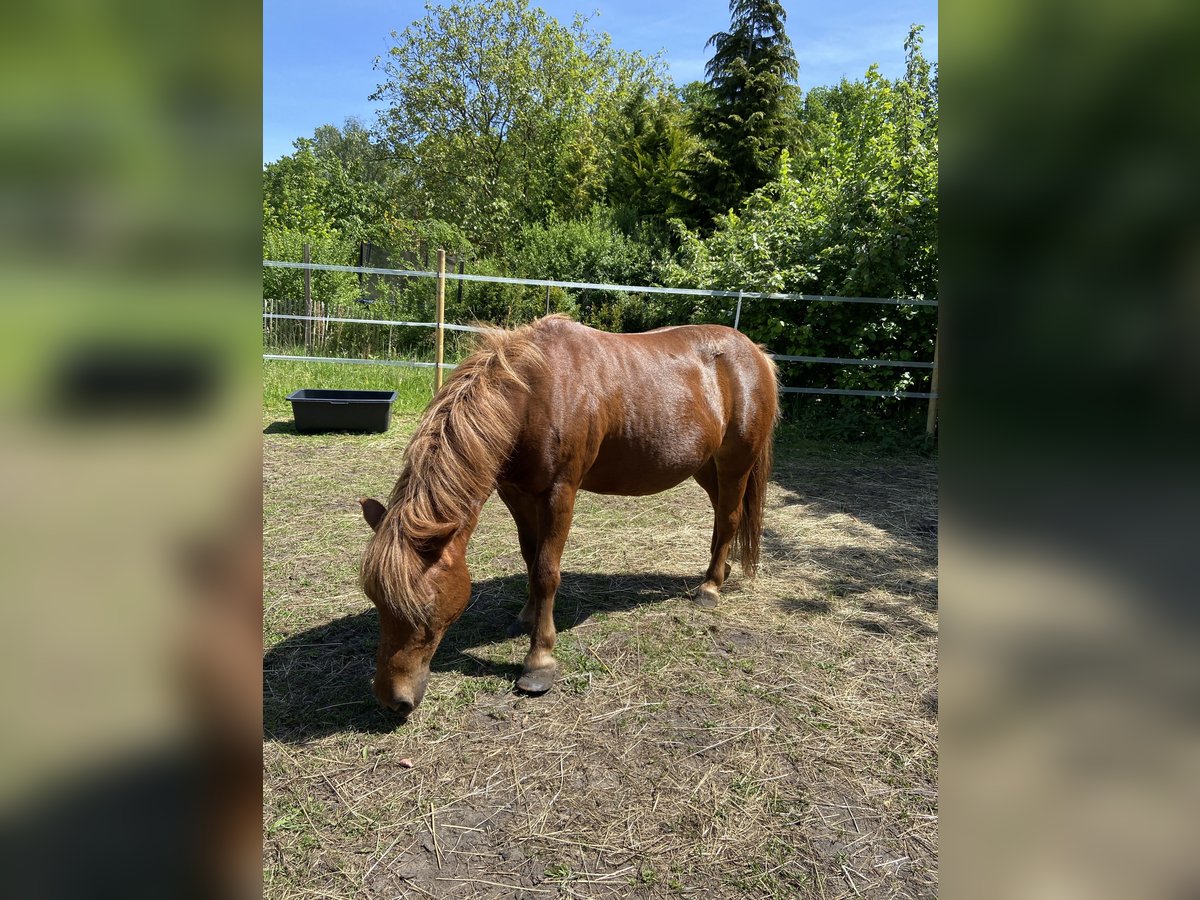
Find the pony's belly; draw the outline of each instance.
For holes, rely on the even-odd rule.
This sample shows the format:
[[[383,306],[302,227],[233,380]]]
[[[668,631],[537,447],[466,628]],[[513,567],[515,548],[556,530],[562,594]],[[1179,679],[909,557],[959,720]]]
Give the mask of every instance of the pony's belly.
[[[662,443],[640,444],[623,440],[610,440],[605,443],[582,480],[580,487],[594,493],[635,496],[652,494],[667,490],[681,483],[693,475],[711,455],[714,448],[700,435],[690,435]]]
[[[686,480],[694,474],[695,469],[643,471],[632,472],[598,471],[593,469],[585,476],[580,485],[582,489],[593,493],[626,496],[638,496],[658,493],[674,487]]]

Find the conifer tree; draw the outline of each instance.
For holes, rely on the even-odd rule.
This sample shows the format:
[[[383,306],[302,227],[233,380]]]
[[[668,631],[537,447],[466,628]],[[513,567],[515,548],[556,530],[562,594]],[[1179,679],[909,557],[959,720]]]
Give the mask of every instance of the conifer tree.
[[[781,151],[786,147],[795,124],[791,115],[799,66],[783,26],[787,15],[779,0],[730,0],[731,30],[713,35],[707,44],[715,50],[706,68],[708,101],[698,107],[692,125],[704,145],[693,168],[693,189],[697,204],[697,217],[705,225],[714,217],[738,206],[741,201],[774,177]]]

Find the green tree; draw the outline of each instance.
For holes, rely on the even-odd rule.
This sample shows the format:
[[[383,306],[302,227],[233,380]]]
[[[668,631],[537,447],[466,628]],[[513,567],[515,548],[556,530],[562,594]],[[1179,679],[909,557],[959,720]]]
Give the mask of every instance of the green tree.
[[[388,244],[399,221],[403,219],[401,208],[404,188],[397,179],[394,167],[389,165],[381,148],[371,140],[371,134],[358,119],[348,118],[341,129],[328,124],[317,128],[311,139],[303,139],[296,144],[311,151],[318,162],[323,182],[326,213],[338,229],[356,244],[361,240]]]
[[[803,110],[803,126],[811,150],[795,167],[785,154],[775,178],[751,196],[739,211],[722,216],[711,236],[688,231],[683,238],[681,260],[668,275],[675,284],[777,292],[885,298],[936,298],[938,273],[938,107],[936,70],[921,55],[920,29],[915,26],[907,42],[908,64],[905,78],[889,82],[873,66],[862,81],[809,91]],[[930,361],[933,355],[935,311],[930,307],[756,300],[745,301],[740,326],[751,336],[784,354]],[[927,385],[928,370],[918,368],[840,367],[785,363],[784,382],[855,389],[919,390]],[[890,406],[844,397],[826,405],[842,413],[841,421],[859,429],[864,423],[921,414],[913,403]],[[689,315],[697,321],[720,321],[732,312],[729,302],[694,303]]]
[[[484,252],[500,250],[513,235],[513,222],[547,222],[552,213],[564,217],[585,215],[602,191],[611,152],[606,136],[626,99],[641,87],[661,85],[660,62],[614,50],[607,35],[591,31],[582,15],[568,27],[523,0],[498,0],[494,2],[426,7],[426,15],[392,38],[395,45],[376,64],[385,77],[372,99],[386,103],[379,117],[379,137],[415,189],[414,217],[440,217],[461,226]]]
[[[713,35],[707,44],[715,50],[706,68],[706,94],[696,106],[694,127],[703,145],[692,166],[697,217],[705,225],[712,217],[736,208],[745,198],[768,182],[777,170],[780,153],[793,139],[795,122],[788,114],[793,107],[798,64],[784,26],[786,14],[779,0],[730,0],[731,30]]]
[[[328,193],[319,162],[310,147],[302,146],[302,139],[296,142],[297,152],[266,165],[263,172],[264,230],[318,231],[330,226],[330,217],[325,208]]]
[[[267,226],[303,230],[325,225],[336,228],[351,243],[367,240],[387,243],[397,222],[395,177],[365,129],[355,119],[348,119],[343,129],[330,125],[318,127],[311,138],[299,138],[294,142],[295,152],[265,166],[263,175],[264,191],[264,214]]]
[[[669,219],[688,215],[692,200],[687,179],[687,165],[697,149],[695,141],[686,128],[684,107],[673,94],[664,92],[653,96],[640,91],[626,102],[617,120],[612,165],[606,183],[607,200],[615,208],[619,208],[632,221],[655,221],[663,228]]]

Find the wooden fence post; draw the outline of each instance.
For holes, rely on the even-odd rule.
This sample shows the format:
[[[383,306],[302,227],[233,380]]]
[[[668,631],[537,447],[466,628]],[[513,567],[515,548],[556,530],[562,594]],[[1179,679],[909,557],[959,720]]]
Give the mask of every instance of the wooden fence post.
[[[312,334],[312,303],[311,280],[311,270],[306,267],[303,271],[303,289],[306,319],[304,329],[305,353],[311,352]],[[306,265],[311,263],[311,246],[306,242],[303,246],[303,261]]]
[[[545,300],[546,310],[545,314],[549,317],[551,310],[551,297],[550,295],[551,289],[549,285],[547,285],[546,290],[546,296]]]
[[[926,431],[928,435],[933,435],[937,427],[937,398],[939,378],[938,361],[938,354],[939,336],[935,334],[935,348],[931,381],[931,391],[935,396],[930,398],[928,408]]]
[[[437,250],[438,270],[436,296],[436,345],[435,392],[441,388],[443,382],[442,367],[444,355],[444,315],[445,293],[446,255],[443,249]]]

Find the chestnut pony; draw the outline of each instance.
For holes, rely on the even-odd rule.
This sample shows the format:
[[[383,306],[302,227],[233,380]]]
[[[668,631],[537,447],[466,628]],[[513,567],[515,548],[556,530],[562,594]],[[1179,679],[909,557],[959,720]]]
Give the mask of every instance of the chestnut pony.
[[[515,520],[529,579],[529,596],[513,628],[533,636],[517,687],[532,694],[547,691],[555,678],[553,605],[577,490],[620,495],[646,495],[664,491],[692,476],[706,490],[715,511],[710,564],[695,601],[713,607],[729,570],[726,560],[732,548],[750,578],[758,563],[765,490],[772,462],[772,436],[778,412],[775,364],[748,338],[727,326],[673,326],[641,334],[608,334],[553,315],[516,330],[485,333],[480,348],[457,368],[428,406],[406,450],[404,466],[386,507],[375,499],[361,500],[364,516],[374,531],[360,569],[363,589],[378,608],[381,634],[374,687],[378,701],[406,716],[423,700],[433,656],[447,628],[463,613],[471,592],[465,552],[485,500],[496,489]]]

